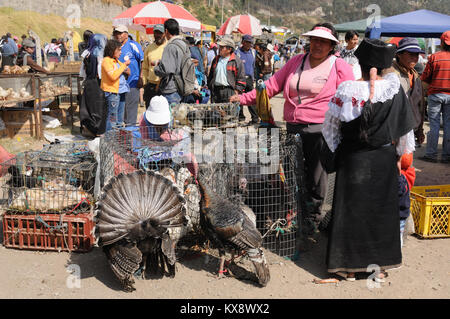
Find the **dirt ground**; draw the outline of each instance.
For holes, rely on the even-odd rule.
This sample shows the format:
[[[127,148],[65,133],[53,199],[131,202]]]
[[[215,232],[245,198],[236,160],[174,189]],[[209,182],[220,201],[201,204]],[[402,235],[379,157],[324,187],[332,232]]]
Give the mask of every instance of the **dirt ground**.
[[[8,249],[0,244],[0,298],[26,298],[73,299],[77,298],[102,299],[121,299],[125,298],[140,299],[170,299],[174,298],[187,299],[286,299],[328,299],[341,298],[345,299],[418,298],[450,298],[450,239],[440,239],[426,240],[409,235],[403,249],[403,264],[401,268],[390,271],[386,282],[379,287],[369,287],[365,278],[352,282],[343,281],[327,284],[316,284],[312,280],[327,278],[325,259],[327,243],[327,233],[319,233],[316,244],[312,244],[309,250],[300,253],[297,261],[287,260],[266,250],[267,257],[270,265],[271,279],[266,287],[260,288],[247,278],[250,273],[244,269],[251,269],[247,260],[232,269],[238,278],[230,277],[218,280],[215,276],[218,266],[217,252],[211,249],[209,252],[180,250],[176,278],[152,278],[145,280],[136,280],[136,291],[132,293],[123,292],[108,264],[105,256],[100,248],[94,248],[90,253],[44,252]],[[416,185],[450,184],[450,166],[446,164],[432,164],[416,159],[424,153],[423,146],[415,152],[414,166],[417,170]],[[283,100],[281,96],[272,99],[276,119],[281,121]],[[69,269],[75,269],[75,273],[71,274]],[[77,282],[77,272],[80,278]]]

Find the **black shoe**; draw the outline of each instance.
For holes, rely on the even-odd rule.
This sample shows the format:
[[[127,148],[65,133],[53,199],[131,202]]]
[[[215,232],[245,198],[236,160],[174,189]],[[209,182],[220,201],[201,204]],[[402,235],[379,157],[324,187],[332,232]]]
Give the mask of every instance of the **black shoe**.
[[[426,157],[428,156],[423,156],[418,159],[420,159],[424,161],[435,163],[437,163],[438,162],[436,158]]]
[[[442,158],[440,162],[442,163],[449,164],[450,162],[450,158]]]

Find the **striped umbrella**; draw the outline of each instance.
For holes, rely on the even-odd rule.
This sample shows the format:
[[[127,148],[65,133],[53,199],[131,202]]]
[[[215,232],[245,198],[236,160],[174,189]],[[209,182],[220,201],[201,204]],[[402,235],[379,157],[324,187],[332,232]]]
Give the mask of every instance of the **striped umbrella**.
[[[249,15],[238,15],[229,18],[221,27],[217,33],[219,35],[229,35],[236,32],[243,34],[248,34],[253,36],[257,36],[262,35],[262,29],[260,25],[260,21],[253,16]]]
[[[185,9],[182,7],[171,3],[158,1],[147,3],[141,3],[130,8],[114,18],[113,19],[113,26],[125,25],[132,29],[139,31],[147,31],[157,24],[164,24],[165,21],[171,18],[177,20],[182,31],[201,31],[201,22]]]

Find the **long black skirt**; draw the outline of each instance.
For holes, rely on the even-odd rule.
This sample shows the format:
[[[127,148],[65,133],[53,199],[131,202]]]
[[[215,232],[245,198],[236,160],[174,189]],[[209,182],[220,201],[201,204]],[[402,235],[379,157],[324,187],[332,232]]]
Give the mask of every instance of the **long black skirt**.
[[[106,128],[107,112],[107,105],[105,99],[104,92],[101,90],[98,79],[85,79],[83,94],[81,99],[80,108],[80,119],[81,127],[86,127],[92,134],[99,135],[104,133]]]
[[[396,164],[396,151],[393,145],[374,149],[368,149],[350,152],[346,151],[338,152],[337,170],[333,208],[333,214],[328,242],[327,261],[328,272],[333,273],[340,271],[353,272],[367,272],[370,265],[376,265],[382,270],[399,267],[402,260],[400,241],[400,224],[398,198],[398,172]]]

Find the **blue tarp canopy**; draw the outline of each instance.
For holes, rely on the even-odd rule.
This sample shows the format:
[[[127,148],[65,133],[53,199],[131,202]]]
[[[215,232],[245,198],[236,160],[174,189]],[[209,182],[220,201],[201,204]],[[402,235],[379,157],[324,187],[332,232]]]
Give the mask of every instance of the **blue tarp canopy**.
[[[380,20],[377,26],[376,26],[374,21],[366,30],[366,36],[370,38],[380,38],[381,36],[390,37],[411,37],[434,38],[440,38],[442,33],[450,29],[450,16],[443,14],[427,10],[417,10],[417,11],[405,13],[398,15],[385,18]]]

